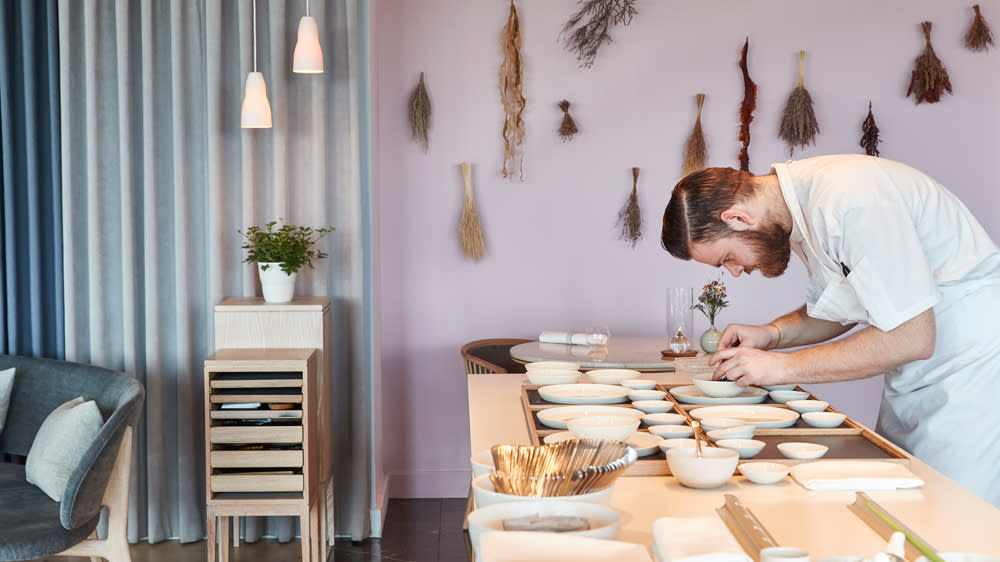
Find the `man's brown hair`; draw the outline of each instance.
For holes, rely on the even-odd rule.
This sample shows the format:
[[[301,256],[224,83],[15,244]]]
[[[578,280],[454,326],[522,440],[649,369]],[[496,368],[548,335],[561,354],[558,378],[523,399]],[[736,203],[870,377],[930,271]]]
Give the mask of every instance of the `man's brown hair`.
[[[680,180],[673,189],[672,196],[664,212],[661,235],[661,246],[676,258],[690,260],[690,247],[691,243],[710,242],[734,233],[721,219],[722,212],[734,206],[737,202],[746,201],[754,194],[756,187],[752,173],[730,168],[707,168],[692,173]]]

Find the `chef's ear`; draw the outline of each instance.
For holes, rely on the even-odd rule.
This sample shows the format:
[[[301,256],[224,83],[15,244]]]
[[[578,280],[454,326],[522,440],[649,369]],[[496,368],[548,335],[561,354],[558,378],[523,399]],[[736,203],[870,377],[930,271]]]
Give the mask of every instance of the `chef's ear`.
[[[721,220],[734,231],[740,231],[751,230],[756,226],[756,222],[745,210],[733,207],[722,212],[720,216]]]

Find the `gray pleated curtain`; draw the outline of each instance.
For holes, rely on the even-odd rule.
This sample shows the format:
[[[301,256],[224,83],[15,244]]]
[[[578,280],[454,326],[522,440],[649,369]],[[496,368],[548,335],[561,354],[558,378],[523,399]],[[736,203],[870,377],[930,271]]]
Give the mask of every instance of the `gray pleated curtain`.
[[[59,0],[59,26],[66,346],[66,358],[119,368],[136,375],[146,386],[147,398],[135,452],[129,539],[196,541],[204,537],[204,471],[202,361],[213,352],[213,306],[225,297],[259,294],[255,268],[243,262],[239,230],[280,217],[293,224],[337,226],[322,244],[331,257],[299,275],[296,293],[332,296],[334,317],[333,388],[344,389],[335,398],[336,533],[359,539],[369,536],[371,383],[364,355],[368,330],[364,313],[364,229],[359,158],[358,76],[361,60],[355,0],[311,1],[311,13],[319,23],[327,73],[302,76],[291,72],[292,52],[304,1],[257,0],[257,66],[265,78],[273,116],[274,129],[240,129],[240,112],[244,81],[253,64],[251,0]],[[251,541],[264,534],[288,540],[297,532],[293,519],[246,520],[244,534]]]

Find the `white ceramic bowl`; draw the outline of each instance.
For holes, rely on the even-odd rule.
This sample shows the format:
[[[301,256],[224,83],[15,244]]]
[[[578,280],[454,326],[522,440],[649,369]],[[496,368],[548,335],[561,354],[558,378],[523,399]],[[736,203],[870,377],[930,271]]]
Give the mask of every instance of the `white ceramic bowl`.
[[[633,401],[663,400],[667,396],[665,392],[657,390],[633,390],[628,393],[629,399]]]
[[[504,521],[513,518],[536,516],[540,517],[561,516],[581,517],[588,520],[590,525],[589,529],[565,532],[564,534],[597,538],[614,539],[620,531],[620,514],[615,510],[605,505],[584,502],[564,501],[534,501],[499,503],[478,508],[470,513],[467,520],[470,541],[478,557],[481,533],[489,531],[504,531]]]
[[[488,474],[476,477],[472,481],[472,491],[476,506],[480,507],[507,502],[529,502],[538,501],[547,502],[566,501],[596,503],[606,505],[612,494],[614,484],[605,488],[582,494],[567,496],[538,497],[532,496],[521,496],[496,492]]]
[[[642,417],[642,421],[648,426],[663,425],[663,424],[674,425],[683,424],[687,419],[684,415],[672,413],[655,413],[651,414],[647,414]]]
[[[791,409],[802,414],[809,412],[818,412],[826,410],[829,405],[827,401],[807,399],[805,400],[791,400],[785,403]]]
[[[747,423],[740,419],[735,418],[715,417],[705,417],[700,422],[706,431],[710,431],[729,428],[743,425]]]
[[[587,377],[594,383],[607,384],[618,384],[625,380],[635,379],[641,377],[641,372],[628,369],[595,369],[586,372]]]
[[[816,459],[822,457],[828,451],[828,447],[823,445],[811,443],[799,442],[786,442],[776,445],[779,450],[785,457],[793,459]]]
[[[581,374],[579,371],[566,369],[536,369],[525,373],[531,384],[545,385],[564,384],[571,384],[576,382]]]
[[[845,414],[834,412],[808,412],[801,415],[802,419],[811,426],[821,428],[831,428],[840,426],[846,418]]]
[[[714,442],[717,446],[737,451],[741,459],[750,458],[758,454],[764,448],[765,442],[753,439],[721,439]]]
[[[703,393],[708,396],[716,398],[726,398],[735,396],[741,393],[744,389],[735,382],[731,381],[712,380],[712,373],[696,375],[692,377],[693,384]]]
[[[561,361],[539,361],[527,363],[524,366],[527,372],[530,372],[536,370],[568,370],[579,371],[580,365],[576,363]]]
[[[483,474],[488,474],[494,467],[494,462],[490,448],[475,454],[470,457],[472,468],[473,477],[479,476]]]
[[[640,420],[630,416],[589,416],[568,420],[567,425],[568,429],[579,439],[599,439],[615,441],[625,441],[640,426]]]
[[[674,407],[673,403],[663,400],[640,400],[632,403],[633,407],[647,413],[659,413],[668,412]]]
[[[769,392],[770,397],[776,402],[781,403],[786,403],[793,400],[802,400],[809,399],[809,392],[790,390],[774,390]]]
[[[739,455],[735,450],[713,447],[702,447],[702,458],[698,458],[695,448],[672,448],[666,451],[667,462],[671,472],[682,485],[693,488],[712,488],[722,485],[732,476],[739,461]]]
[[[785,478],[788,474],[790,470],[790,466],[780,463],[759,461],[743,463],[738,466],[739,471],[750,481],[759,484],[773,484]]]
[[[737,426],[714,430],[707,431],[706,435],[714,442],[723,439],[749,439],[753,437],[757,426],[753,424],[744,424]]]
[[[776,385],[760,385],[765,389],[769,391],[778,390],[793,390],[796,385],[794,384],[780,384]]]
[[[649,427],[649,433],[665,439],[676,438],[685,438],[693,435],[693,431],[691,427],[686,425],[656,425]]]
[[[630,379],[621,381],[620,385],[635,390],[651,390],[655,388],[657,382],[647,379]]]
[[[678,448],[696,448],[696,443],[694,438],[667,438],[662,440],[658,443],[658,447],[663,451],[666,452],[671,449]],[[703,444],[703,450],[708,448],[707,445]]]

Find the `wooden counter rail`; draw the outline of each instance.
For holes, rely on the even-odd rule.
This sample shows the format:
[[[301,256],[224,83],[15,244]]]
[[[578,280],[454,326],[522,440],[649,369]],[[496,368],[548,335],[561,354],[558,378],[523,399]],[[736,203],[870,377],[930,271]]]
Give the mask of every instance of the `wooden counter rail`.
[[[846,507],[855,501],[855,492],[816,492],[805,489],[789,477],[773,486],[756,485],[737,475],[720,488],[704,490],[684,488],[671,476],[636,476],[619,478],[609,504],[622,513],[622,529],[617,539],[649,546],[653,543],[652,523],[660,517],[687,517],[716,516],[715,509],[724,504],[724,493],[734,494],[753,512],[781,545],[801,547],[809,551],[813,560],[836,555],[871,555],[884,549],[885,542]],[[991,505],[919,460],[911,458],[909,469],[926,482],[923,488],[888,492],[869,492],[870,496],[942,552],[980,553],[1000,556],[1000,510]],[[522,374],[467,374],[470,417],[471,452],[475,454],[495,444],[531,444],[522,406],[522,384],[527,378]],[[680,384],[688,381],[674,373],[648,373],[643,375],[661,384]]]

